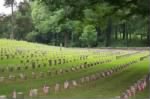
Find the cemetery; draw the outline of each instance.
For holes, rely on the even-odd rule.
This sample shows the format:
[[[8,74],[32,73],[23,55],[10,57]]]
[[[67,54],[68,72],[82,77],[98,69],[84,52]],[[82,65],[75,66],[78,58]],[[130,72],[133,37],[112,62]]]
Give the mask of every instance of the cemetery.
[[[123,99],[148,99],[149,95],[149,83],[150,79],[149,66],[149,61],[150,53],[147,48],[137,49],[120,49],[118,48],[114,49],[82,48],[68,48],[60,46],[60,47],[44,45],[45,44],[34,43],[23,41],[0,39],[0,99],[27,99],[60,98],[104,98]]]
[[[150,4],[150,0],[0,0],[0,99],[150,99]]]

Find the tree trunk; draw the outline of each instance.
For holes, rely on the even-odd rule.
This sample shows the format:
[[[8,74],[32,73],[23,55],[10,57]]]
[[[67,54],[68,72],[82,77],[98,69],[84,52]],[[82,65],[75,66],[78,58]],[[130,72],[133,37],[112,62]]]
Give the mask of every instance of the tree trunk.
[[[13,1],[11,5],[11,10],[12,14],[11,19],[12,25],[11,30],[10,39],[14,39],[14,14],[13,5]]]
[[[126,24],[124,23],[122,24],[123,36],[123,40],[125,40],[126,36]]]
[[[109,17],[108,22],[106,33],[106,47],[110,46],[111,44],[111,40],[112,28],[112,19],[110,18]]]
[[[148,25],[147,34],[147,38],[148,44],[150,47],[150,14],[148,17]],[[149,9],[149,15],[150,13],[150,7]]]
[[[59,33],[56,32],[56,47],[58,45],[59,46],[60,45],[59,40]]]
[[[120,33],[120,39],[122,39],[122,34],[120,30],[119,35]]]
[[[132,34],[130,32],[129,34],[129,40],[133,39],[132,38]]]
[[[118,38],[118,26],[116,24],[115,29],[115,40],[119,39]]]
[[[74,45],[74,35],[72,31],[71,36],[71,46]]]
[[[64,32],[64,46],[67,47],[68,39],[68,37],[67,32]]]
[[[140,38],[141,36],[141,42],[143,39],[143,35],[141,33]]]
[[[128,46],[128,34],[129,36],[128,29],[128,25],[126,23],[125,29],[126,41],[126,46]]]
[[[122,28],[120,24],[119,27],[119,39],[122,39]]]
[[[129,35],[127,31],[126,33],[126,40],[128,40],[128,35]]]
[[[97,34],[98,42],[101,42],[101,38],[99,37],[103,36],[101,34],[101,29],[98,25],[96,28]]]

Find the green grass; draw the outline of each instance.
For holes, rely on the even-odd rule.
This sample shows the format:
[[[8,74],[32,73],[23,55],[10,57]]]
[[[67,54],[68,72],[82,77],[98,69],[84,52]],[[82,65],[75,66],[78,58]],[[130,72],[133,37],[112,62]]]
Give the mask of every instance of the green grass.
[[[101,80],[91,82],[78,87],[78,88],[71,89],[66,91],[63,91],[57,94],[51,94],[50,97],[53,97],[58,98],[56,97],[63,98],[61,97],[65,98],[69,97],[74,98],[110,98],[115,97],[121,94],[121,92],[122,92],[128,88],[128,86],[132,85],[134,83],[139,79],[143,77],[144,75],[148,73],[148,66],[145,66],[148,64],[148,60],[146,60],[142,62],[134,65],[123,71],[113,75],[113,76],[103,79],[99,79]],[[141,95],[142,99],[145,97],[145,94],[149,94],[148,93],[148,91],[143,92],[145,93],[144,96],[142,93]]]
[[[16,70],[12,72],[7,71],[3,72],[0,72],[0,76],[3,76],[8,77],[8,75],[16,75],[18,80],[13,81],[7,80],[4,82],[0,82],[0,95],[7,94],[5,95],[10,95],[15,88],[18,91],[24,92],[27,97],[30,88],[41,88],[45,84],[52,86],[56,83],[60,83],[61,84],[66,80],[80,79],[82,77],[104,71],[105,70],[118,66],[118,65],[127,63],[133,60],[139,59],[142,56],[148,55],[150,53],[147,51],[143,51],[143,53],[140,53],[136,54],[116,60],[115,57],[119,55],[120,54],[113,54],[113,52],[118,51],[122,53],[120,55],[124,55],[129,53],[133,53],[136,51],[115,50],[89,49],[85,49],[75,48],[77,49],[69,48],[64,48],[60,51],[60,47],[48,46],[40,44],[30,43],[22,41],[15,41],[2,39],[1,41],[0,39],[0,50],[1,54],[6,55],[6,54],[13,55],[15,56],[12,58],[0,60],[0,68],[4,68],[11,67],[17,68],[19,66],[22,68],[29,65],[29,69],[26,70],[22,69],[19,71]],[[66,90],[59,91],[56,95],[52,90],[48,96],[42,96],[42,93],[40,97],[63,98],[112,98],[118,96],[124,91],[131,85],[135,83],[138,79],[142,78],[144,75],[148,74],[148,63],[149,65],[148,58],[144,60],[130,66],[124,70],[117,73],[116,73],[110,77],[108,77],[77,86],[79,87]],[[85,62],[92,63],[98,61],[104,61],[109,59],[112,60],[111,62],[97,65],[95,66],[84,69],[79,70],[74,72],[70,72],[59,75],[53,75],[56,70],[64,69],[63,70],[67,69],[71,69],[73,67],[78,67]],[[50,70],[53,74],[52,76],[46,76],[42,78],[38,77],[37,79],[32,79],[31,75],[33,71],[34,72],[38,75],[40,71],[45,73]],[[54,62],[51,66],[48,64],[48,60],[54,60],[57,59],[65,59],[69,61],[73,61],[64,64],[60,64],[54,65]],[[36,62],[36,65],[41,65],[41,67],[39,68],[32,69],[31,64],[26,62],[22,63],[20,62],[21,60],[25,61],[29,60],[30,61],[40,60]],[[143,92],[138,94],[136,97],[143,98],[147,98],[148,96],[148,89],[147,89]],[[18,75],[21,73],[24,73],[29,78],[25,81],[18,79]],[[79,57],[84,55],[88,55],[88,58],[84,60],[79,59],[81,58]],[[7,53],[3,53],[1,48],[5,48],[5,49]],[[43,64],[46,64],[46,67],[43,66]],[[102,51],[100,52],[94,53],[97,51]],[[33,54],[33,57],[30,56]],[[0,59],[2,56],[0,55]],[[21,53],[18,52],[21,51]],[[42,54],[45,53],[47,54]]]

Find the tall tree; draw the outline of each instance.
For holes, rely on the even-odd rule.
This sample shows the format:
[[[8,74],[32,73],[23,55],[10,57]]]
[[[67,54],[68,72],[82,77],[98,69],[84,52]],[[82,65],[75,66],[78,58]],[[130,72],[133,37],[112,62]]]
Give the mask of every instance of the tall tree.
[[[110,46],[111,41],[112,29],[112,21],[111,17],[109,17],[107,25],[106,34],[106,47]]]
[[[11,14],[12,12],[11,19],[12,26],[11,29],[12,29],[11,32],[12,32],[10,36],[11,39],[14,39],[14,10],[15,0],[5,0],[5,4],[4,5],[8,7],[11,7]]]
[[[125,17],[128,17],[134,15],[139,15],[143,17],[144,19],[147,18],[148,18],[147,23],[148,27],[147,32],[148,42],[150,47],[150,17],[149,19],[150,15],[150,8],[149,3],[150,5],[150,0],[105,0],[105,1],[110,3],[110,4],[115,6],[114,12],[115,10],[115,12],[121,9],[128,9],[130,10],[128,14],[127,13]]]
[[[28,33],[30,33],[33,29],[34,26],[33,26],[31,14],[31,9],[30,5],[28,1],[24,0],[25,1],[20,2],[18,6],[18,11],[16,11],[15,16],[15,29],[14,33],[15,31],[14,35],[15,33],[15,38],[18,39],[23,39],[24,40]]]
[[[91,25],[89,25],[85,26],[85,27],[81,36],[80,35],[80,39],[83,43],[83,46],[86,46],[91,47],[95,45],[97,40],[97,34],[95,26]]]

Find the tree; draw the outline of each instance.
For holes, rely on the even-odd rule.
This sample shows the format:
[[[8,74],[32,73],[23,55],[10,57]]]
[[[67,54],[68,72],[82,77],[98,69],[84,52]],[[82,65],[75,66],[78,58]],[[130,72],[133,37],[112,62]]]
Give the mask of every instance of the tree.
[[[108,47],[110,45],[111,41],[112,29],[112,21],[111,16],[108,20],[106,32],[106,47]]]
[[[9,20],[11,19],[11,16],[9,15],[0,15],[0,37],[5,38],[10,38],[11,28],[11,24]]]
[[[81,42],[82,40],[83,45],[90,47],[95,45],[97,40],[97,33],[95,27],[92,25],[87,25],[86,27],[85,25],[82,35],[80,37]]]
[[[14,33],[15,31],[14,35],[15,33],[15,38],[18,39],[23,39],[24,40],[27,34],[31,32],[34,28],[31,15],[31,8],[29,2],[28,2],[25,0],[22,2],[20,2],[18,8],[19,8],[17,12],[16,10],[15,16],[16,16],[15,20],[14,24],[15,22],[15,30]]]
[[[80,20],[73,20],[72,23],[72,32],[71,37],[72,43],[71,41],[71,46],[79,46],[81,43],[79,38],[81,35],[83,31],[84,25]]]
[[[62,28],[61,24],[65,24],[63,22],[65,16],[64,11],[64,9],[63,8],[52,11],[49,10],[47,5],[45,5],[45,4],[38,1],[34,1],[33,3],[32,1],[32,8],[31,6],[32,11],[31,13],[33,22],[35,29],[34,31],[37,32],[37,36],[38,34],[42,36],[42,37],[39,38],[41,39],[45,39],[45,40],[49,39],[49,43],[56,43],[56,38],[58,33],[60,33]],[[45,36],[46,35],[48,36]]]
[[[15,0],[5,0],[5,4],[4,5],[8,7],[11,7],[11,11],[12,13],[11,17],[12,27],[11,26],[12,31],[10,32],[12,32],[10,36],[11,39],[14,39],[14,10]]]
[[[115,8],[113,12],[115,12],[121,9],[129,9],[129,13],[125,15],[125,17],[129,17],[134,15],[138,15],[143,17],[144,19],[147,18],[147,27],[148,27],[147,31],[147,35],[149,46],[150,44],[150,8],[149,3],[150,5],[150,0],[105,0],[106,2],[110,3],[110,4],[115,6]]]
[[[73,0],[29,0],[25,0],[17,6],[19,10],[12,13],[15,18],[13,21],[13,34],[13,38],[20,39],[25,39],[42,43],[60,45],[60,42],[66,46],[80,46],[83,41],[85,46],[111,46],[112,41],[116,41],[122,40],[116,45],[121,44],[124,46],[124,42],[128,41],[128,35],[131,42],[131,35],[133,40],[133,36],[137,37],[136,33],[141,36],[143,42],[147,36],[147,42],[150,38],[150,28],[146,25],[150,24],[148,16],[150,15],[148,13],[149,9],[148,0],[117,0],[119,1],[113,0],[77,0],[79,1]],[[9,25],[3,24],[1,31],[3,32],[7,30],[7,35],[5,35],[6,38],[9,34],[10,22],[6,21]],[[91,37],[96,34],[97,34],[96,43],[90,43],[88,37],[91,35]],[[132,18],[136,15],[137,19]],[[11,18],[10,14],[7,19]],[[90,34],[86,31],[91,31]],[[147,28],[147,34],[145,31]],[[6,4],[11,4],[10,2]],[[120,35],[120,39],[119,36],[117,36]],[[8,1],[10,0],[5,0]],[[5,33],[0,33],[3,34]],[[96,33],[95,32],[96,29]]]

